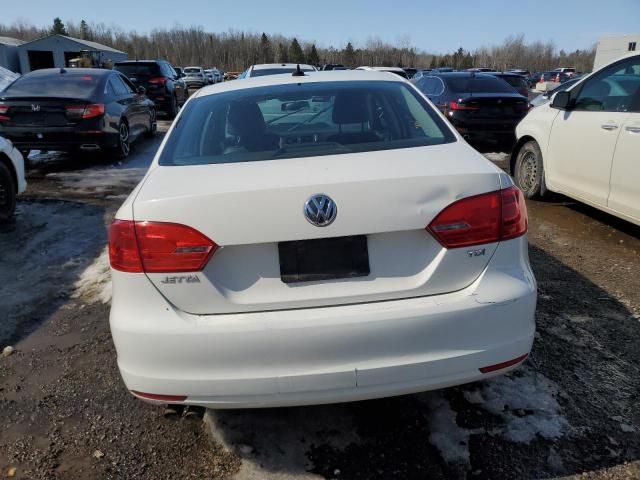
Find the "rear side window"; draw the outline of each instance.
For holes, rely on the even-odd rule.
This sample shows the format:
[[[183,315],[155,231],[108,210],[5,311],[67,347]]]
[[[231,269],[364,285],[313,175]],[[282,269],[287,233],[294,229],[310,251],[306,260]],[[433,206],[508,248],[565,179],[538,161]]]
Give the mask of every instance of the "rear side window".
[[[460,93],[514,93],[513,89],[508,84],[497,78],[485,76],[478,76],[474,77],[468,76],[462,76],[458,77],[450,77],[445,80],[453,92]]]
[[[418,88],[426,95],[431,96],[441,96],[444,92],[444,85],[440,79],[436,77],[425,77],[417,83]]]
[[[293,84],[243,89],[210,95],[192,100],[186,107],[168,139],[159,161],[160,165],[186,165],[231,163],[300,157],[319,156],[416,147],[454,142],[455,137],[445,123],[415,90],[401,82],[346,81]]]
[[[3,96],[28,96],[80,98],[89,98],[94,96],[103,80],[104,76],[100,76],[87,74],[59,73],[55,73],[50,75],[37,74],[32,76],[26,75],[19,78],[14,82],[3,92]]]
[[[160,66],[156,63],[135,63],[133,64],[115,64],[114,70],[120,71],[126,76],[130,78],[133,77],[145,77],[160,76]]]

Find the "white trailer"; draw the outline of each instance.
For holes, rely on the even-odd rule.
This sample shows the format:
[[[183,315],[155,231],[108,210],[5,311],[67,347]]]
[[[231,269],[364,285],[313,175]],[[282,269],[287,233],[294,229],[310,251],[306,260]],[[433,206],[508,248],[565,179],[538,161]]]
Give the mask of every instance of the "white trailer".
[[[640,51],[640,33],[638,34],[612,37],[604,37],[599,40],[597,47],[594,65],[594,71],[630,52]]]

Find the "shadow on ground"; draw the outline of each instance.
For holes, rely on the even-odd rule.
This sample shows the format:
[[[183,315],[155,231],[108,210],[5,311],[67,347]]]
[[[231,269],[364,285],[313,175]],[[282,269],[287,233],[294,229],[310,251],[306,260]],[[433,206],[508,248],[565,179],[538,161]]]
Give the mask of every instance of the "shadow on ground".
[[[0,226],[0,345],[12,344],[29,334],[75,292],[75,283],[87,266],[91,264],[104,248],[106,237],[104,210],[98,207],[76,202],[62,201],[27,201],[21,200],[18,205],[16,215],[11,223]]]

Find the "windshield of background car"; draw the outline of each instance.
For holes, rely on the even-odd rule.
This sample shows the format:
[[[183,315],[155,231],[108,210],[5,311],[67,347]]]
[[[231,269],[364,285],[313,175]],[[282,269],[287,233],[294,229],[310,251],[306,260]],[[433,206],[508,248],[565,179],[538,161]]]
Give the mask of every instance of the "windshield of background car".
[[[129,78],[134,77],[145,77],[160,76],[160,70],[158,64],[154,63],[137,63],[135,64],[125,64],[115,65],[113,69],[122,73]]]
[[[446,82],[452,91],[458,93],[516,93],[509,85],[497,78],[491,77],[482,77],[478,76],[474,77],[468,76],[461,76],[459,77],[452,77],[446,78]]]
[[[395,81],[341,81],[292,84],[242,89],[195,98],[187,104],[167,141],[159,160],[160,165],[190,165],[244,162],[286,158],[331,155],[437,145],[456,141],[456,137],[428,103],[411,86]]]
[[[256,77],[272,75],[292,73],[292,72],[297,69],[293,68],[270,68],[266,69],[254,69],[251,73],[251,77]],[[314,70],[306,68],[300,68],[304,72],[310,72]]]
[[[51,97],[84,98],[88,98],[93,97],[98,87],[102,82],[103,76],[99,76],[88,74],[75,74],[71,73],[61,74],[57,72],[50,75],[37,74],[32,76],[28,75],[19,78],[6,89],[2,92],[2,96],[28,96]]]
[[[185,68],[184,71],[185,74],[201,74],[204,72],[198,68]]]

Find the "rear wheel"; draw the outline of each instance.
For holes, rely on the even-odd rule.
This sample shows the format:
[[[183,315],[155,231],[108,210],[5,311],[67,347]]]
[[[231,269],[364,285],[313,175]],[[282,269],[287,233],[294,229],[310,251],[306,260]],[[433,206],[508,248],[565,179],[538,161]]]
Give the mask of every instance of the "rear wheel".
[[[149,115],[149,126],[147,131],[146,132],[145,136],[148,138],[153,138],[155,135],[157,131],[157,122],[156,111],[153,109],[151,109]]]
[[[179,107],[177,98],[175,94],[174,94],[172,98],[172,100],[171,104],[167,113],[168,117],[171,119],[175,118],[178,112]]]
[[[15,211],[16,203],[16,198],[17,188],[12,177],[11,173],[5,164],[0,163],[0,223],[5,223],[12,217]]]
[[[536,141],[530,141],[522,145],[517,155],[514,170],[514,178],[517,185],[523,192],[527,198],[531,199],[542,198],[546,193],[546,187],[544,179],[544,171],[541,151]]]
[[[115,154],[118,159],[123,159],[129,156],[130,150],[130,134],[128,124],[122,120],[118,128],[118,143],[115,150]]]

